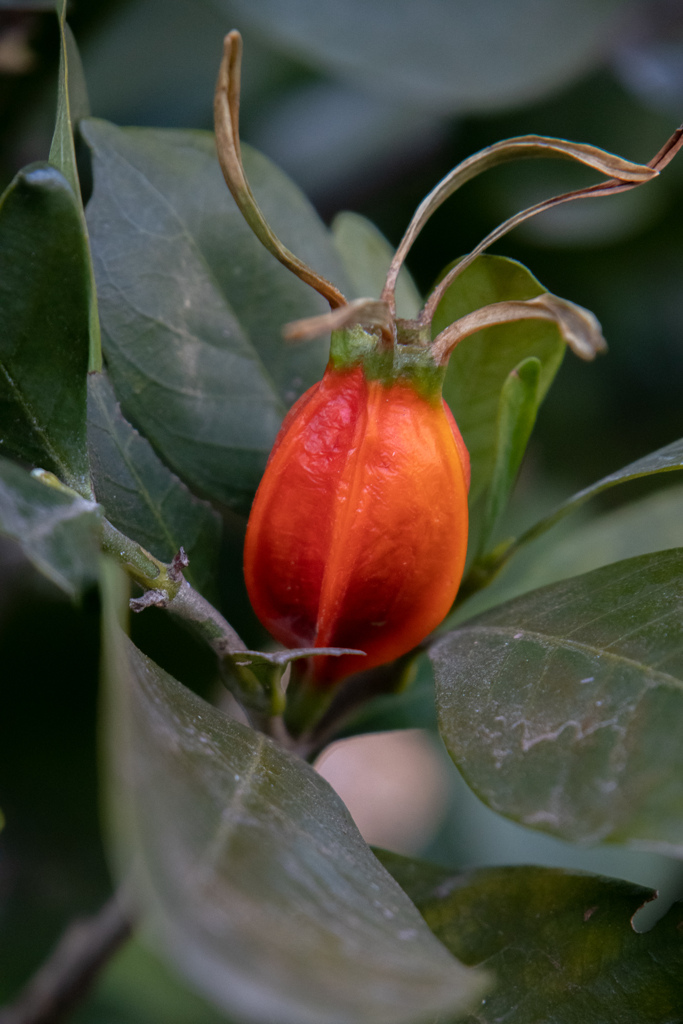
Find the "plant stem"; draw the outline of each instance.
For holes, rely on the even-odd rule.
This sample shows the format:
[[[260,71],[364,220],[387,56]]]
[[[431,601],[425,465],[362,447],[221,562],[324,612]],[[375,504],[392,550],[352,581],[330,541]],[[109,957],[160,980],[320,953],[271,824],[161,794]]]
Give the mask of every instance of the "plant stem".
[[[14,1002],[0,1009],[0,1024],[57,1024],[68,1016],[86,995],[101,970],[131,934],[133,929],[132,916],[120,891],[112,896],[93,917],[73,921],[62,935],[53,951],[31,979]]]

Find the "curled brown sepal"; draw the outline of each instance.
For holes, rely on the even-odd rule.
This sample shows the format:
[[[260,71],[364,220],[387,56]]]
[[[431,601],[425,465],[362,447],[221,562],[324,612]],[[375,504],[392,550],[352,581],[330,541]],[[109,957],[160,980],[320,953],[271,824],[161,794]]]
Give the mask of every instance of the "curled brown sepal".
[[[395,253],[382,294],[393,313],[395,306],[394,292],[400,269],[413,243],[427,221],[443,202],[465,183],[489,168],[517,159],[557,157],[578,162],[631,187],[649,180],[659,172],[652,163],[645,165],[634,163],[590,145],[575,143],[567,140],[535,135],[527,135],[513,138],[496,143],[469,157],[458,165],[441,180],[418,207]]]
[[[372,328],[379,328],[387,339],[393,339],[393,321],[387,305],[383,300],[363,299],[354,300],[328,313],[291,322],[284,327],[283,334],[287,341],[307,341],[328,332],[356,325]]]
[[[259,207],[248,183],[243,167],[239,137],[239,116],[242,42],[239,32],[231,31],[224,38],[224,50],[214,97],[214,114],[217,154],[226,183],[240,211],[256,236],[268,251],[298,277],[319,292],[329,303],[332,309],[346,305],[346,299],[332,283],[309,267],[289,250],[272,231]]]
[[[616,164],[613,176],[602,182],[580,189],[552,197],[517,213],[499,225],[476,246],[469,254],[459,261],[439,283],[429,297],[419,317],[419,323],[430,324],[439,304],[445,293],[456,278],[482,253],[506,234],[527,220],[556,206],[578,199],[598,198],[623,192],[639,186],[656,177],[673,158],[683,145],[683,125],[677,129],[660,150],[646,165],[642,165],[642,170],[649,171],[648,175],[626,179],[623,170],[616,172]]]
[[[607,347],[599,321],[589,310],[549,293],[544,294],[528,300],[512,300],[491,304],[462,317],[443,330],[433,342],[431,351],[435,362],[439,365],[445,365],[456,345],[466,337],[487,327],[527,319],[543,319],[556,323],[563,339],[576,355],[590,362],[598,353],[606,351]]]

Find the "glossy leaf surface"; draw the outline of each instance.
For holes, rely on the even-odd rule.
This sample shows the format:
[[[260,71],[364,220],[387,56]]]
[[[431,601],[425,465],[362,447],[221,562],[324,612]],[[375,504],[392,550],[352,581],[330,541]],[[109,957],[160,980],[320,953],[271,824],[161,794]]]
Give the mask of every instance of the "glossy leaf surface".
[[[86,495],[89,489],[86,437],[86,377],[88,362],[90,289],[88,251],[83,235],[79,203],[68,183],[57,170],[47,165],[34,165],[20,172],[0,199],[0,435],[5,453],[54,472],[65,482]]]
[[[481,551],[485,550],[490,540],[498,520],[504,509],[515,481],[535,422],[539,399],[540,361],[535,357],[529,357],[511,371],[502,388],[498,410],[495,458],[490,488],[487,497],[479,541]]]
[[[194,488],[231,505],[247,509],[285,410],[322,374],[328,355],[328,341],[299,346],[285,346],[280,333],[285,322],[325,311],[326,303],[264,250],[242,218],[226,188],[216,158],[213,137],[210,133],[117,128],[104,122],[87,121],[82,130],[93,152],[95,185],[88,216],[100,302],[104,347],[111,379],[126,416],[151,441],[163,460]],[[264,213],[286,245],[317,270],[348,291],[331,237],[299,191],[259,154],[249,150],[243,154],[247,173]]]
[[[80,186],[77,169],[73,133],[74,124],[81,118],[89,115],[87,91],[81,63],[73,34],[65,21],[67,4],[66,0],[58,0],[56,5],[60,27],[61,38],[56,121],[54,134],[48,161],[61,172],[70,184],[76,196],[80,196]]]
[[[508,1024],[583,1024],[589,1020],[606,1024],[638,1020],[639,1024],[668,1024],[679,1019],[683,1008],[680,980],[683,969],[683,903],[676,903],[649,933],[637,934],[631,923],[634,912],[655,893],[629,882],[555,869],[520,866],[483,869],[458,875],[442,868],[381,852],[380,859],[410,895],[437,936],[458,957],[468,964],[485,963],[498,980],[472,1015],[457,1019],[459,1024],[494,1024],[503,1020]]]
[[[89,450],[94,492],[107,517],[114,526],[163,561],[170,562],[182,545],[191,562],[184,574],[200,591],[211,585],[216,571],[220,533],[220,520],[209,504],[194,497],[184,484],[161,462],[149,444],[123,417],[108,380],[103,374],[91,374],[88,380],[89,404]]]
[[[525,359],[536,356],[541,362],[538,387],[538,402],[542,401],[562,361],[565,346],[555,325],[539,321],[524,321],[485,329],[463,340],[456,348],[451,356],[444,386],[444,395],[455,416],[470,454],[472,471],[470,502],[475,501],[487,488],[493,473],[496,454],[497,414],[501,392],[509,374]],[[455,320],[485,305],[508,299],[527,299],[542,294],[545,290],[522,264],[504,258],[485,255],[479,258],[457,278],[448,290],[436,313],[432,332],[434,336]]]
[[[430,650],[435,670],[440,728],[448,750],[472,788],[492,808],[520,822],[570,840],[632,842],[662,850],[683,851],[683,756],[679,737],[683,722],[683,548],[627,560],[532,592],[488,612],[447,635]]]
[[[78,207],[85,247],[88,254],[87,268],[89,292],[90,355],[89,370],[96,371],[101,370],[102,363],[99,318],[94,273],[89,254],[89,246],[85,216],[81,200],[81,192],[74,141],[74,130],[80,119],[89,116],[90,111],[86,84],[79,53],[73,34],[66,20],[66,0],[57,0],[56,6],[60,30],[60,60],[55,127],[48,161],[61,172],[69,183],[78,201]]]
[[[134,648],[109,614],[106,643],[110,695],[108,749],[110,761],[111,836],[117,851],[118,871],[124,875],[132,865],[149,924],[157,942],[202,992],[240,1019],[300,1024],[425,1021],[463,1007],[481,990],[482,978],[464,971],[432,936],[412,904],[371,854],[340,800],[313,769],[195,696]]]
[[[101,510],[92,502],[67,494],[40,481],[9,460],[0,459],[0,533],[17,541],[25,554],[35,567],[71,597],[76,597],[97,579],[99,555],[99,529]]]

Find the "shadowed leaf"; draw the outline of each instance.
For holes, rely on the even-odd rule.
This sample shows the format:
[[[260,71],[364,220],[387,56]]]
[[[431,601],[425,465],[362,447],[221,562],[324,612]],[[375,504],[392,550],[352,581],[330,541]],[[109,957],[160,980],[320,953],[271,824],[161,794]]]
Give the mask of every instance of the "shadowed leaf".
[[[70,186],[57,170],[47,165],[34,165],[18,173],[0,200],[0,435],[5,453],[54,472],[67,484],[87,496],[90,490],[86,444],[86,377],[88,362],[90,292],[89,283],[89,258],[82,228],[80,206]]]
[[[683,970],[683,903],[677,903],[646,935],[635,932],[630,921],[636,910],[656,893],[625,881],[541,867],[501,867],[456,874],[440,867],[378,851],[378,856],[418,906],[433,931],[458,958],[471,965],[485,963],[498,980],[473,1014],[458,1019],[457,1024],[567,1024],[635,1022],[639,1024],[671,1024],[679,1019],[683,1008],[680,980]]]
[[[90,374],[88,380],[89,402],[89,448],[93,485],[98,502],[103,506],[106,516],[114,526],[163,561],[170,563],[182,545],[191,562],[183,575],[202,592],[214,583],[217,566],[220,535],[220,520],[209,504],[194,497],[184,484],[161,462],[149,444],[123,417],[108,380],[101,374]]]
[[[99,561],[99,539],[101,510],[93,503],[46,485],[9,460],[0,459],[0,533],[17,541],[28,559],[46,576],[73,599],[97,580]]]
[[[122,876],[131,869],[155,941],[197,987],[226,1010],[244,1019],[285,1024],[396,1024],[433,1019],[469,1004],[482,984],[482,977],[465,972],[430,934],[413,905],[374,858],[338,797],[312,768],[198,698],[134,648],[116,624],[110,608],[105,640],[109,698],[108,752],[110,760],[111,836]]]

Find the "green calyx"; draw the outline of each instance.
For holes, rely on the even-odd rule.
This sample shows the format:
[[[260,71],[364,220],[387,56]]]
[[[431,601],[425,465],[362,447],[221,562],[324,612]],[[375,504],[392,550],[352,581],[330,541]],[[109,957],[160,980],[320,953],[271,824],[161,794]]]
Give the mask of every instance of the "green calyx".
[[[422,343],[402,342],[399,333],[399,343],[388,347],[377,334],[357,324],[331,332],[330,362],[334,369],[341,372],[361,365],[368,380],[379,380],[388,388],[400,382],[408,384],[426,399],[440,401],[446,366],[436,365],[429,346]]]

